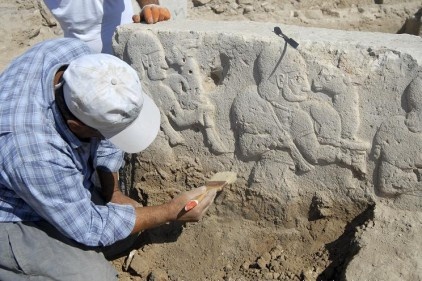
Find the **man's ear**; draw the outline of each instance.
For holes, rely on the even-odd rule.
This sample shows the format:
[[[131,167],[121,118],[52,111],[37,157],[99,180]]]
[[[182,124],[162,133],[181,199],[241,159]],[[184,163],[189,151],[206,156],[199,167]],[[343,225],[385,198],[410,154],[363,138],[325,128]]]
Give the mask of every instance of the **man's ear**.
[[[100,138],[104,138],[98,130],[92,128],[78,120],[72,119],[70,119],[66,121],[69,128],[77,137],[81,139],[85,139],[93,137]]]
[[[72,132],[76,134],[77,135],[84,132],[85,131],[87,126],[81,122],[77,120],[69,119],[71,120],[67,120],[67,124]]]

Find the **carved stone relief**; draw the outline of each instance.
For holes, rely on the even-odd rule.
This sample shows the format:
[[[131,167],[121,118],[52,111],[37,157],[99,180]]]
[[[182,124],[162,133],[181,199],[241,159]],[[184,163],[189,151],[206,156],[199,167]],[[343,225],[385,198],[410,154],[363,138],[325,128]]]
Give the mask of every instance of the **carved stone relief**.
[[[366,150],[369,145],[358,139],[356,133],[359,127],[358,94],[348,87],[346,76],[335,72],[334,68],[326,67],[312,83],[313,89],[323,92],[330,97],[331,103],[319,99],[313,95],[308,77],[306,63],[298,51],[286,46],[274,44],[267,44],[262,50],[257,59],[255,68],[258,78],[257,85],[251,85],[241,94],[236,97],[233,103],[233,109],[235,121],[238,125],[238,139],[240,150],[245,158],[260,158],[252,170],[252,182],[259,182],[268,179],[265,184],[269,187],[278,182],[272,179],[279,178],[286,179],[287,168],[300,174],[308,172],[316,165],[338,164],[346,166],[363,176],[366,174]],[[274,166],[286,166],[275,170]]]
[[[381,124],[376,134],[374,144],[374,155],[378,162],[377,187],[380,195],[392,197],[404,194],[422,195],[421,175],[422,169],[422,72],[413,79],[403,93],[405,103],[407,108],[407,112],[405,116],[393,116]]]
[[[114,43],[116,53],[138,71],[145,91],[154,98],[161,110],[162,120],[162,134],[167,139],[168,150],[175,151],[175,159],[181,156],[194,159],[206,171],[235,170],[244,181],[246,189],[268,193],[284,202],[308,191],[308,195],[317,190],[331,192],[340,196],[362,198],[372,195],[386,197],[418,193],[422,160],[419,154],[422,128],[421,75],[416,77],[419,65],[411,55],[381,47],[367,47],[321,42],[301,42],[298,49],[294,49],[269,31],[262,36],[257,30],[226,33],[222,22],[219,31],[208,32],[207,24],[188,27],[174,23],[165,27],[153,26],[143,29],[133,26],[121,29]],[[262,28],[273,30],[272,24],[262,24]],[[405,111],[400,105],[407,100],[408,107]]]
[[[158,38],[152,32],[142,32],[134,35],[127,43],[127,48],[135,48],[140,51],[129,54],[128,58],[132,63],[135,69],[139,71],[143,85],[146,90],[153,98],[160,108],[162,121],[161,126],[163,131],[167,137],[171,146],[182,145],[186,144],[183,135],[178,131],[194,126],[199,126],[204,134],[204,138],[211,151],[216,154],[220,154],[229,152],[220,138],[215,128],[214,113],[214,106],[208,99],[201,82],[201,75],[199,67],[194,55],[197,42],[187,40],[176,46],[171,50],[174,56],[172,62],[173,72],[169,72],[169,66],[166,60],[166,55],[162,45]]]

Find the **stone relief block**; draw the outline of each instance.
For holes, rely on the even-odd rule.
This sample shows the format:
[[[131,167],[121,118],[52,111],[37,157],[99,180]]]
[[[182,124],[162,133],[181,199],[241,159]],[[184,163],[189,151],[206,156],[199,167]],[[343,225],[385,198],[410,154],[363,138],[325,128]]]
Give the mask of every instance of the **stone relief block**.
[[[181,21],[150,26],[128,25],[119,28],[113,42],[116,55],[130,64],[138,71],[144,89],[157,102],[162,114],[162,132],[147,154],[155,169],[170,170],[182,163],[178,159],[192,159],[204,174],[225,170],[236,170],[242,179],[246,190],[259,193],[264,199],[261,206],[255,206],[258,214],[261,208],[273,208],[275,214],[282,204],[319,191],[325,191],[336,197],[354,200],[364,200],[421,194],[420,180],[421,158],[419,151],[421,121],[418,98],[422,93],[421,71],[422,51],[413,47],[422,43],[421,39],[403,35],[398,43],[396,35],[379,35],[376,42],[369,33],[356,33],[283,26],[283,31],[300,43],[296,50],[272,32],[275,23],[203,22]],[[172,163],[161,163],[152,159],[161,153],[171,153]]]
[[[403,103],[407,113],[404,115],[393,116],[384,121],[379,127],[374,140],[374,155],[378,165],[378,170],[376,186],[381,196],[385,196],[392,197],[405,194],[417,195],[422,196],[421,178],[422,156],[421,152],[422,128],[422,72],[412,80],[403,93]]]

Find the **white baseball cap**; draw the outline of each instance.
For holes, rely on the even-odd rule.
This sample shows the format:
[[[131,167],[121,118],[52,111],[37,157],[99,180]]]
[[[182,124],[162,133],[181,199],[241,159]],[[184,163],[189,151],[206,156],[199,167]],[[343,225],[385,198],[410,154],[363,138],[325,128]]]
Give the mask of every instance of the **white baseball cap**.
[[[157,136],[160,126],[160,111],[152,99],[144,93],[136,71],[126,63],[114,56],[106,54],[90,54],[78,58],[70,63],[63,76],[64,80],[63,92],[66,104],[73,115],[86,125],[98,130],[103,136],[125,152],[132,153],[140,152],[148,147]]]

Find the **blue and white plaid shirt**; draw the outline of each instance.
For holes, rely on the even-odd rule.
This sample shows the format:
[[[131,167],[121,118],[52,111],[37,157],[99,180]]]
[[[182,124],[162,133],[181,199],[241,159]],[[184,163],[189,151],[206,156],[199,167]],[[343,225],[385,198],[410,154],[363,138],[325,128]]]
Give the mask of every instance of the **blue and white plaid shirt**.
[[[90,54],[89,48],[78,39],[57,39],[40,43],[13,61],[0,77],[0,222],[27,221],[46,220],[67,236],[83,244],[91,246],[104,246],[127,237],[132,230],[135,222],[135,212],[132,206],[109,203],[105,205],[95,205],[91,200],[91,193],[94,187],[93,176],[96,168],[103,169],[113,172],[118,171],[123,162],[123,152],[114,147],[110,142],[92,139],[89,143],[81,142],[69,129],[63,119],[54,100],[53,78],[60,67],[83,55]]]

